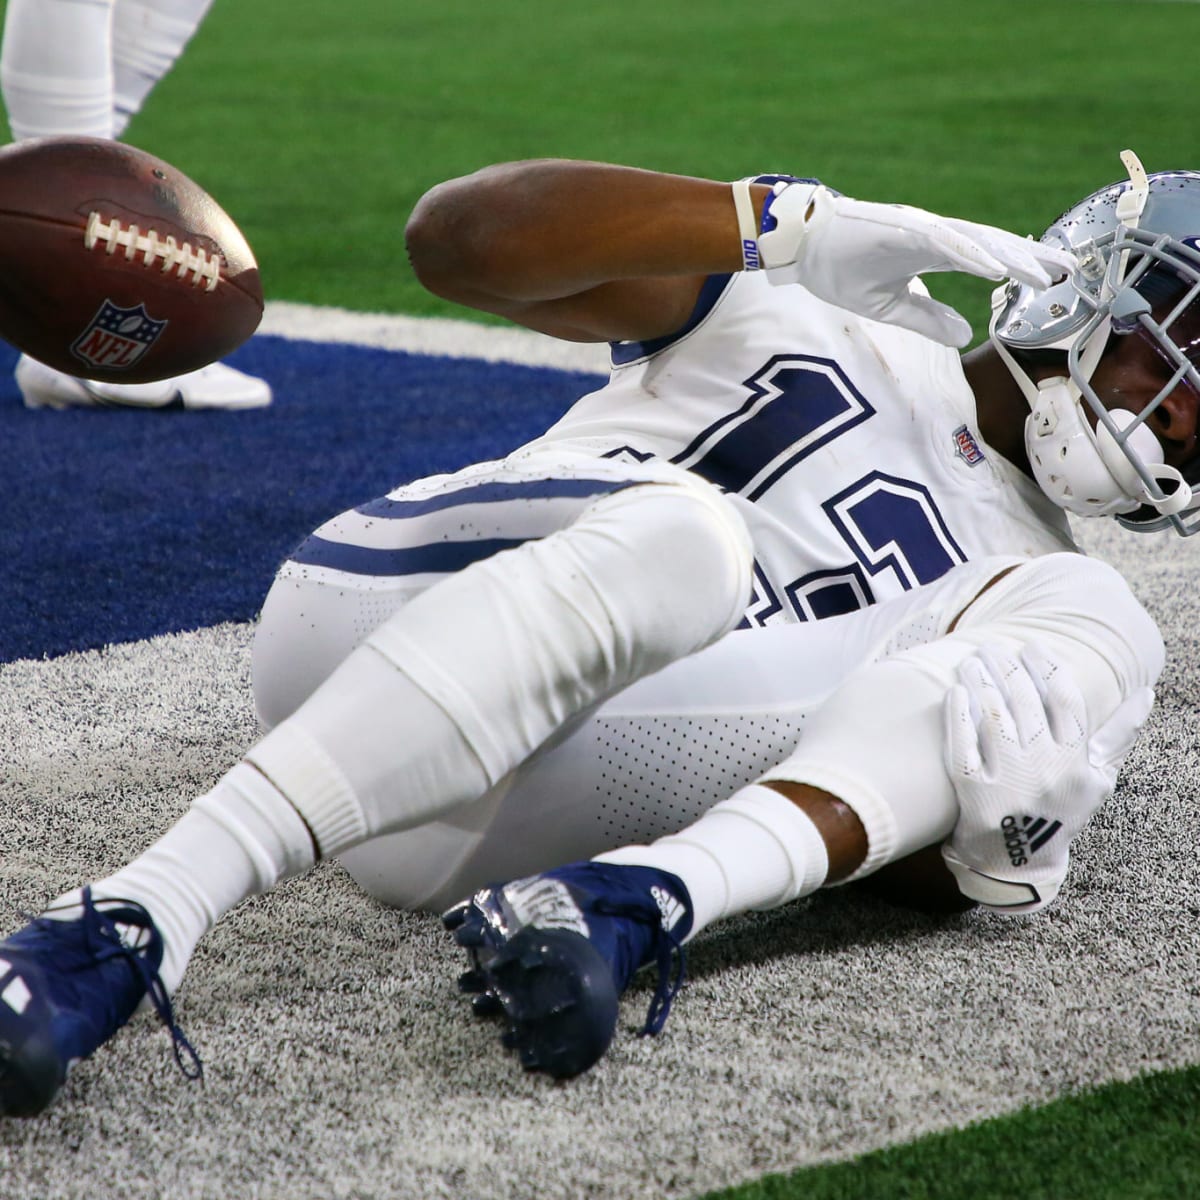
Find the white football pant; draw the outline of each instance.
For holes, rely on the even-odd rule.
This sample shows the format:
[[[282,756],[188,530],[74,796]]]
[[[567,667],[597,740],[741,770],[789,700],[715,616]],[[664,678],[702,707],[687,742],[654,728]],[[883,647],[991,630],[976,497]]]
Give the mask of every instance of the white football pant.
[[[853,808],[867,829],[869,850],[859,876],[949,835],[958,809],[943,763],[941,707],[958,663],[982,644],[1040,642],[1070,668],[1087,695],[1092,722],[1103,721],[1129,691],[1154,680],[1163,660],[1158,634],[1117,573],[1080,555],[1061,554],[1026,562],[989,587],[992,580],[1020,560],[991,560],[956,568],[941,580],[893,601],[830,620],[730,633],[717,644],[631,686],[532,756],[517,742],[507,756],[518,768],[421,827],[373,840],[341,856],[361,884],[385,902],[404,907],[442,907],[481,885],[678,833],[737,790],[758,779],[794,780],[829,790]],[[457,475],[422,482],[327,522],[284,567],[266,601],[254,651],[254,693],[265,724],[286,718],[353,648],[439,574],[438,547],[486,546],[496,534],[534,536],[571,498],[505,493],[504,466],[484,464]],[[359,742],[362,755],[386,757],[391,750]],[[682,588],[670,602],[687,604]]]
[[[989,560],[956,568],[935,584],[861,612],[817,623],[731,633],[751,596],[752,554],[744,525],[719,491],[665,464],[568,463],[527,456],[416,484],[329,522],[297,550],[271,589],[254,655],[256,699],[263,716],[279,723],[152,847],[93,891],[145,903],[165,937],[163,980],[174,989],[198,940],[233,905],[324,857],[339,855],[363,885],[390,904],[440,908],[478,886],[606,851],[605,859],[658,866],[682,877],[695,905],[693,932],[734,913],[784,903],[825,883],[827,851],[810,818],[758,779],[788,779],[826,789],[850,805],[865,827],[869,848],[859,875],[947,837],[957,818],[957,801],[943,762],[941,706],[959,661],[985,643],[1015,647],[1035,639],[1067,666],[1084,691],[1093,728],[1134,688],[1152,685],[1163,662],[1158,632],[1114,570],[1078,555]]]

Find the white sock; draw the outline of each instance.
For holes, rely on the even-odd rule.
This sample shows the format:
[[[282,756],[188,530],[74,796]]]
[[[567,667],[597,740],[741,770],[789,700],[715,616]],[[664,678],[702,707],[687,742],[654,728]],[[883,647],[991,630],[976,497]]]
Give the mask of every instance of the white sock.
[[[311,834],[292,806],[258,771],[244,763],[234,767],[208,794],[200,798],[175,826],[130,864],[92,886],[92,897],[134,900],[148,910],[164,940],[164,959],[159,973],[168,992],[174,992],[201,937],[226,913],[247,897],[266,891],[282,878],[309,868],[314,862]],[[60,920],[78,917],[79,889],[55,900],[46,914]]]
[[[754,909],[770,909],[819,889],[828,874],[828,853],[823,839],[809,816],[775,789],[753,783],[712,808],[696,822],[677,834],[661,838],[647,846],[631,846],[597,856],[596,861],[654,867],[677,875],[687,887],[693,906],[691,937],[715,921]]]
[[[112,0],[8,0],[0,62],[0,79],[12,133],[16,140],[53,135],[112,137],[113,131]]]

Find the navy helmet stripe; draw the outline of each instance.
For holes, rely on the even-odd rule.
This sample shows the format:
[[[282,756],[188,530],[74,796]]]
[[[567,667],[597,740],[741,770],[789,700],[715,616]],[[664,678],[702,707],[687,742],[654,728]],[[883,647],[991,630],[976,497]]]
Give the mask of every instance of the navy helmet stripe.
[[[528,539],[484,539],[472,541],[450,541],[403,548],[373,548],[329,541],[314,535],[305,540],[289,557],[290,561],[305,565],[317,566],[359,575],[381,577],[455,572],[502,551],[524,544]]]
[[[395,499],[383,497],[358,507],[354,511],[362,515],[388,519],[405,519],[464,505],[538,499],[557,499],[582,498],[611,493],[636,484],[636,480],[616,480],[551,478],[547,479],[509,483],[490,482],[420,499]]]

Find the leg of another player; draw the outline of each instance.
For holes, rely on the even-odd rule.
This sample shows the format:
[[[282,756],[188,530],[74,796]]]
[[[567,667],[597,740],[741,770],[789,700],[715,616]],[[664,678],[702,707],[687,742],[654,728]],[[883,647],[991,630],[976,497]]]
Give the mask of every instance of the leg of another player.
[[[7,0],[0,62],[0,81],[13,137],[17,140],[61,134],[108,138],[114,136],[113,25],[114,0]]]
[[[119,137],[156,83],[172,66],[211,5],[211,0],[9,0],[5,15],[3,48],[0,54],[0,79],[13,135],[16,140],[42,136]],[[145,384],[117,384],[79,379],[22,355],[16,369],[16,381],[27,408],[107,407],[217,409],[235,410],[264,407],[273,399],[268,383],[219,362],[171,379]]]
[[[210,9],[213,0],[117,0],[113,36],[113,69],[114,91],[113,136],[121,138],[133,116],[138,113],[150,92],[172,67]]]

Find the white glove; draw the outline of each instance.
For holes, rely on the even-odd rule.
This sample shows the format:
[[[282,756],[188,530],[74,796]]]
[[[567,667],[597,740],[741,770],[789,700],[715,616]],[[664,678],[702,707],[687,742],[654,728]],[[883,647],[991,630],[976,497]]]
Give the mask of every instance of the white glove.
[[[1024,913],[1043,907],[1056,897],[1067,872],[1070,842],[1113,790],[1119,770],[1153,704],[1153,691],[1145,687],[1135,690],[1089,739],[1084,696],[1066,669],[1034,646],[1025,646],[1019,660],[999,649],[985,647],[959,665],[959,682],[948,693],[944,709],[946,767],[959,799],[960,819],[941,852],[964,895],[998,911]]]
[[[758,237],[758,252],[772,284],[800,284],[824,301],[869,318],[907,328],[948,346],[963,347],[972,339],[971,326],[956,310],[929,297],[914,277],[925,272],[959,271],[994,280],[1013,278],[1041,290],[1075,268],[1071,254],[990,226],[935,215],[917,208],[856,201],[810,183],[777,184],[763,226],[775,225]]]

